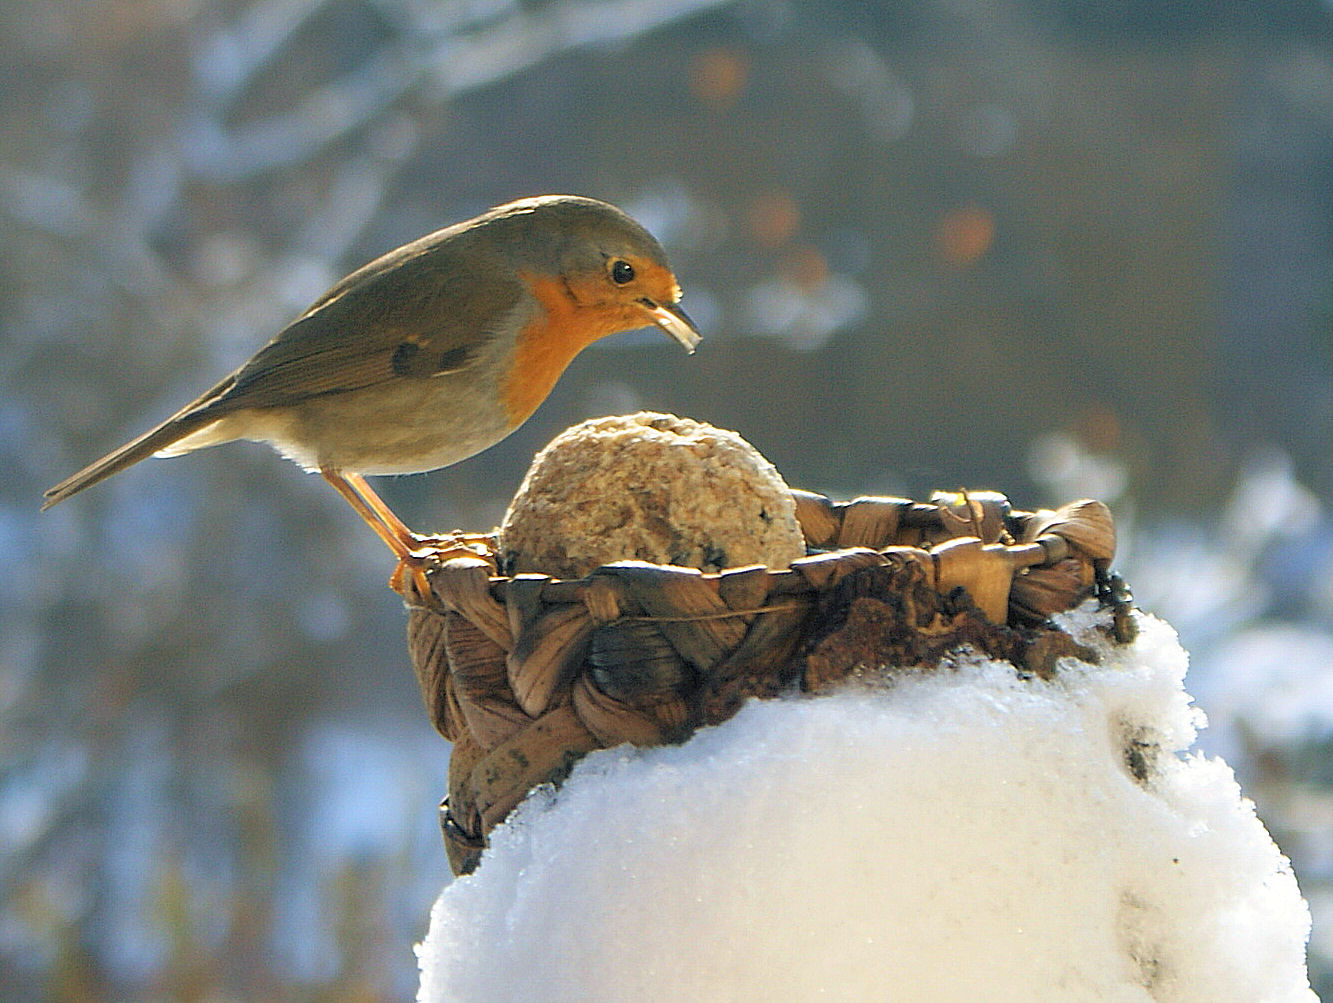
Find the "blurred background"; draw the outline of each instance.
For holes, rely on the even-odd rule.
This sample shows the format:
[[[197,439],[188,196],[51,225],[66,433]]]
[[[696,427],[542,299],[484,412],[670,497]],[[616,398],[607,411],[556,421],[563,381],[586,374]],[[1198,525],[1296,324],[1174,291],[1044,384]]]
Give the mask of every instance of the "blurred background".
[[[1293,864],[1313,910],[1312,979],[1333,999],[1333,342],[1333,5],[1293,0],[903,0],[885,3],[669,0],[7,0],[0,9],[0,695],[0,997],[16,1000],[407,1000],[416,988],[412,946],[448,873],[436,822],[449,748],[427,725],[405,650],[403,607],[385,585],[391,557],[330,489],[259,446],[237,445],[141,466],[40,516],[41,490],[171,412],[243,360],[347,270],[400,243],[519,195],[569,190],[620,203],[664,240],[706,341],[692,359],[656,331],[610,339],[579,358],[538,414],[500,447],[447,471],[382,483],[386,498],[419,530],[494,526],[536,449],[580,418],[652,407],[741,431],[796,485],[843,497],[970,486],[1002,489],[1022,508],[1096,495],[1113,505],[1124,541],[1117,563],[1144,607],[1170,619],[1194,656],[1188,686],[1212,720],[1203,747],[1225,755]]]

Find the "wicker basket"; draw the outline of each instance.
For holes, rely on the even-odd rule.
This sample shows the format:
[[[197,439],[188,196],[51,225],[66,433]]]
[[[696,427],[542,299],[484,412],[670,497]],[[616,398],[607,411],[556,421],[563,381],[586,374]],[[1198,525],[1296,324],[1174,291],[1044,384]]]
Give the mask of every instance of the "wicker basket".
[[[687,568],[631,562],[609,565],[580,580],[560,580],[541,575],[499,576],[493,538],[472,537],[474,556],[443,561],[430,570],[431,596],[409,591],[409,647],[434,726],[454,745],[442,818],[451,867],[460,874],[475,867],[488,835],[534,786],[561,781],[575,762],[591,750],[623,744],[652,745],[683,740],[698,727],[728,719],[746,698],[794,690],[816,691],[846,677],[882,671],[886,667],[935,666],[963,646],[1009,660],[1025,671],[1049,677],[1062,655],[1092,656],[1048,620],[1095,593],[1116,608],[1115,631],[1126,641],[1132,633],[1127,596],[1106,573],[1115,547],[1109,510],[1097,501],[1078,501],[1055,511],[1019,512],[996,492],[938,494],[928,504],[893,498],[863,498],[841,504],[809,492],[793,492],[809,555],[785,570],[755,566],[708,574]]]

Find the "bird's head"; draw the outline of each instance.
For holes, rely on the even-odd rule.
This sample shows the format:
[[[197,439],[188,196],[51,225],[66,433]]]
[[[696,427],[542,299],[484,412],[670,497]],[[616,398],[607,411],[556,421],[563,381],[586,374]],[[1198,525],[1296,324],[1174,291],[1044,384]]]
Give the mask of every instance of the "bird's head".
[[[701,339],[697,327],[680,305],[681,287],[668,263],[662,246],[646,229],[621,210],[605,202],[576,196],[544,196],[516,202],[505,208],[528,217],[530,239],[543,246],[531,246],[533,254],[552,257],[554,268],[572,304],[600,316],[599,335],[646,326],[659,326],[691,354]]]

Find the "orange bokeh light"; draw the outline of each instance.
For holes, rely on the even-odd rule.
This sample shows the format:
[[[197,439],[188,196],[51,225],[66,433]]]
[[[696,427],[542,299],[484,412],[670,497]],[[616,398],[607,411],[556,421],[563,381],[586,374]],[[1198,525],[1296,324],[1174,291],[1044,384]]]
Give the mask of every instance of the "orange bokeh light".
[[[773,190],[757,195],[748,205],[746,211],[746,223],[752,237],[761,247],[772,249],[780,247],[788,243],[798,231],[801,221],[800,208],[791,194],[782,190]]]
[[[974,206],[951,209],[939,222],[934,235],[937,248],[948,263],[957,266],[971,265],[987,253],[992,245],[995,233],[995,217],[990,211]]]
[[[745,88],[749,74],[749,59],[742,53],[729,48],[715,47],[700,52],[691,61],[689,73],[690,90],[697,100],[716,111],[724,111],[735,105]]]

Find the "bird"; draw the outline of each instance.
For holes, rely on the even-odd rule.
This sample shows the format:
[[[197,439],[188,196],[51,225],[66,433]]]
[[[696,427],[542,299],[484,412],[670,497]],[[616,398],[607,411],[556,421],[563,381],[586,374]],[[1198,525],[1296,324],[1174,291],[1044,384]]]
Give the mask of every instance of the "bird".
[[[391,250],[341,279],[246,362],[167,419],[45,491],[44,510],[150,456],[173,456],[240,439],[265,442],[307,471],[317,472],[349,503],[399,559],[391,584],[400,590],[403,569],[411,569],[418,590],[428,595],[424,566],[431,555],[428,538],[414,534],[369,485],[366,476],[410,474],[451,466],[494,445],[521,425],[540,405],[574,357],[593,341],[627,330],[657,325],[692,354],[702,337],[681,304],[681,289],[660,243],[639,222],[608,202],[576,195],[543,195],[510,202]]]

